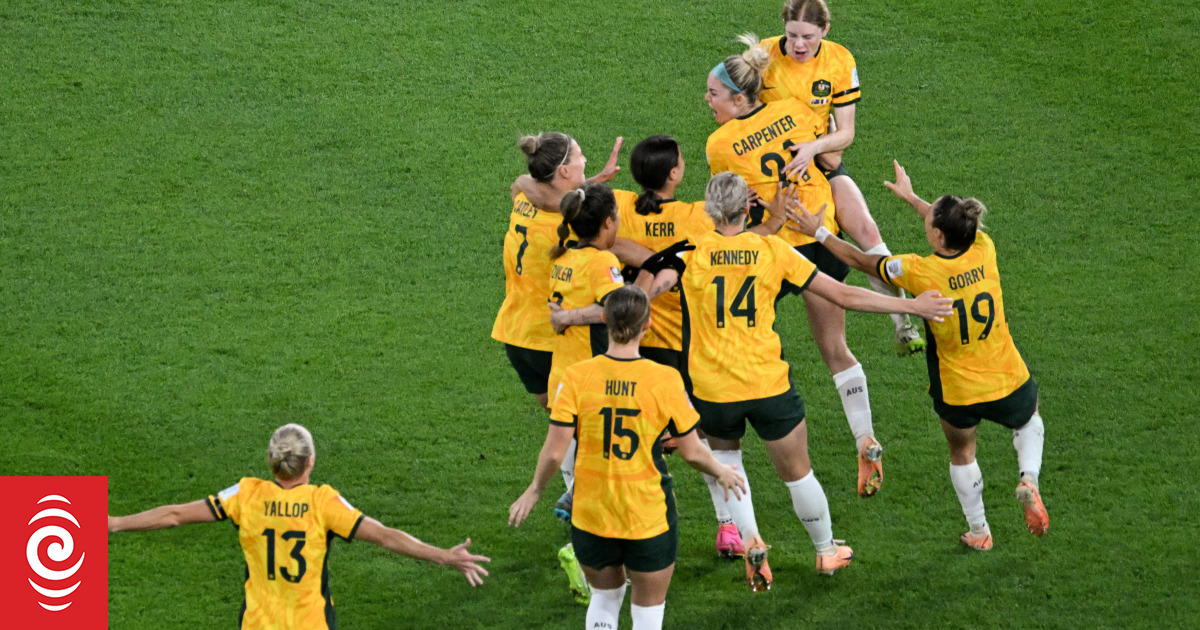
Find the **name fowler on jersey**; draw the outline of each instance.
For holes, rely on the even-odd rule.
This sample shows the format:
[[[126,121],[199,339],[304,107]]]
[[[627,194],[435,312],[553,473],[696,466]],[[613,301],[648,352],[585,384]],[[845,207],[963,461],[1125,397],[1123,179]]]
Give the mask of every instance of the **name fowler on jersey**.
[[[953,290],[963,288],[970,285],[985,279],[984,272],[984,267],[980,266],[963,273],[948,278],[949,287]]]
[[[797,127],[791,115],[787,115],[773,122],[769,125],[733,143],[733,149],[736,155],[741,156],[758,148],[767,142],[773,141],[785,133]]]
[[[513,213],[529,218],[536,218],[538,211],[538,209],[530,203],[524,199],[518,199],[514,205]]]
[[[264,516],[274,516],[287,517],[304,518],[311,507],[306,503],[290,503],[278,501],[268,501],[264,503]]]
[[[637,384],[635,381],[607,380],[605,386],[605,396],[634,396]]]
[[[573,269],[570,267],[555,264],[552,273],[554,279],[564,282],[570,282],[571,280]]]
[[[750,250],[717,250],[710,253],[710,266],[725,265],[747,265],[756,264],[759,252]]]

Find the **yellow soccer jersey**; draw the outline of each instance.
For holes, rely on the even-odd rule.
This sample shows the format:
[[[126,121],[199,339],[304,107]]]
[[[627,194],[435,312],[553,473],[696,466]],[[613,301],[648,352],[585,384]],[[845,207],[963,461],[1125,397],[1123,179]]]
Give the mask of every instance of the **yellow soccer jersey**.
[[[686,203],[671,199],[660,202],[660,214],[638,215],[631,204],[627,209],[620,207],[620,225],[618,235],[644,246],[653,251],[660,251],[688,237],[713,230],[713,222],[704,210],[705,202]],[[679,298],[679,287],[677,285],[651,303],[651,327],[641,342],[642,347],[666,348],[677,351],[681,349],[682,321]]]
[[[878,270],[883,279],[916,295],[934,288],[953,300],[954,314],[941,323],[926,321],[926,334],[930,347],[926,350],[931,396],[948,404],[961,406],[997,400],[1010,394],[1026,382],[1030,374],[1012,339],[1004,312],[1002,294],[994,244],[984,232],[979,231],[973,245],[960,255],[950,258],[935,254],[925,257],[910,253],[880,259]]]
[[[668,514],[674,515],[672,479],[661,456],[660,436],[668,430],[674,435],[682,435],[694,429],[699,418],[688,399],[679,372],[646,359],[618,359],[603,355],[569,366],[554,398],[550,422],[575,428],[578,444],[575,462],[575,479],[572,525],[597,536],[635,540],[650,538],[668,531]]]
[[[618,259],[610,252],[590,246],[569,248],[562,256],[552,262],[549,300],[557,302],[565,310],[583,308],[595,303],[601,303],[608,294],[624,284]],[[604,324],[570,326],[563,334],[556,337],[547,392],[554,392],[566,368],[603,352],[607,347],[607,330]]]
[[[747,115],[727,121],[708,137],[706,152],[712,174],[729,171],[739,174],[765,203],[774,198],[781,171],[792,158],[791,146],[816,139],[826,124],[804,104],[793,98],[763,105]],[[799,178],[786,180],[797,184],[802,202],[812,214],[826,205],[824,226],[835,234],[839,232],[831,189],[828,181],[814,162]],[[816,239],[786,228],[778,235],[793,246],[808,244]]]
[[[828,122],[832,107],[840,107],[857,103],[861,96],[855,60],[852,55],[845,47],[827,40],[822,40],[816,54],[808,62],[800,63],[786,55],[784,51],[786,37],[781,36],[765,40],[760,44],[770,55],[770,64],[764,75],[764,89],[759,98],[765,103],[794,98],[807,104],[823,123],[818,135],[828,133]]]
[[[561,214],[543,210],[532,205],[524,194],[518,194],[514,200],[509,227],[504,240],[504,260],[506,295],[496,318],[492,332],[492,338],[511,345],[538,351],[553,351],[555,338],[545,301],[548,294],[551,263],[549,252],[558,242],[557,229],[562,220]]]
[[[248,630],[292,630],[327,629],[335,626],[333,604],[328,585],[327,568],[329,533],[352,541],[363,516],[329,485],[315,486],[308,483],[285,490],[275,482],[252,478],[242,478],[238,484],[207,498],[208,506],[218,520],[230,519],[237,527],[248,570],[248,577],[245,583],[245,599],[240,628]]]
[[[817,273],[815,266],[780,238],[746,232],[730,237],[714,231],[689,239],[696,248],[682,255],[687,267],[681,277],[685,326],[684,345],[693,396],[704,401],[722,403],[760,399],[784,393],[789,388],[789,366],[782,358],[781,342],[773,327],[775,320],[774,304],[784,279],[805,290]]]

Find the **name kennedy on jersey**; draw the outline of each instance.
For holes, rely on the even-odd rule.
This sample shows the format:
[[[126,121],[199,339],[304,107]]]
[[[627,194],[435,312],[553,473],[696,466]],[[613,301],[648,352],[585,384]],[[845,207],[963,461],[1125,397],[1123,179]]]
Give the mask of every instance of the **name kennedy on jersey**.
[[[747,136],[733,143],[733,149],[736,155],[740,156],[758,148],[767,142],[773,141],[789,131],[797,127],[791,115],[787,115],[775,121],[766,127]]]

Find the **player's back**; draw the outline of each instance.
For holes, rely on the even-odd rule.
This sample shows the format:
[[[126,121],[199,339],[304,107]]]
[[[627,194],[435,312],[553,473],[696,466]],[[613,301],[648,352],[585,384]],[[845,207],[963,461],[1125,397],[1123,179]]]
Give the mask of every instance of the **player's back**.
[[[247,565],[248,576],[245,586],[245,606],[240,628],[262,630],[323,629],[333,626],[334,614],[326,570],[330,533],[352,540],[362,516],[331,487],[303,484],[286,490],[275,482],[245,477],[236,485],[208,499],[218,518],[228,517],[238,526],[239,538]]]
[[[684,254],[686,268],[681,277],[685,325],[684,345],[688,360],[688,374],[695,396],[708,402],[730,402],[755,399],[780,394],[787,390],[789,368],[781,356],[781,342],[773,328],[776,314],[773,306],[785,279],[804,289],[816,273],[815,266],[779,238],[746,232],[729,237],[714,231],[689,239],[696,249]]]
[[[493,328],[492,337],[501,342],[532,350],[553,351],[554,335],[545,305],[549,290],[551,260],[549,256],[550,249],[559,242],[556,231],[561,222],[561,214],[544,211],[531,204],[524,194],[519,194],[514,198],[508,231],[505,235],[503,253],[505,273],[505,299],[499,311]]]

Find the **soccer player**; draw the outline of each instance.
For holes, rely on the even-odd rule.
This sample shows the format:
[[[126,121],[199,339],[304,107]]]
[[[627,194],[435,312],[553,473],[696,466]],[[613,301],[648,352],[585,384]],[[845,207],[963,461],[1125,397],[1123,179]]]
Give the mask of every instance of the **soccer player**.
[[[541,407],[549,409],[547,387],[555,338],[546,309],[551,266],[549,253],[558,241],[556,231],[562,220],[558,210],[538,207],[514,187],[512,191],[513,206],[504,242],[504,260],[506,293],[492,329],[492,338],[504,343],[508,359],[528,392],[534,395]],[[530,177],[562,193],[583,186],[586,159],[576,141],[564,134],[553,131],[522,137],[518,145],[526,157]]]
[[[315,460],[315,449],[310,431],[295,423],[277,428],[268,445],[267,457],[274,479],[242,478],[238,483],[212,496],[186,504],[163,506],[129,516],[109,516],[109,532],[158,530],[185,524],[229,520],[237,527],[247,566],[244,601],[238,627],[248,630],[321,630],[337,627],[328,581],[327,563],[330,534],[352,542],[356,537],[404,555],[452,567],[462,572],[472,586],[480,584],[488,572],[476,563],[491,561],[486,557],[468,553],[470,539],[447,550],[431,546],[398,529],[388,528],[356,509],[329,485],[316,486],[309,483]]]
[[[982,501],[983,480],[976,458],[976,427],[984,418],[1013,429],[1013,443],[1018,456],[1019,480],[1015,495],[1023,506],[1028,530],[1039,537],[1048,530],[1048,516],[1037,488],[1043,453],[1044,425],[1038,410],[1038,387],[1013,342],[1005,316],[995,248],[991,238],[981,230],[985,207],[977,199],[944,195],[930,205],[915,194],[904,168],[894,161],[897,182],[885,185],[915,209],[925,222],[926,237],[935,253],[925,257],[915,254],[884,256],[866,253],[823,230],[814,216],[807,217],[798,225],[827,245],[830,251],[854,267],[912,292],[937,290],[952,298],[955,317],[925,325],[931,349],[927,356],[930,395],[948,441],[951,457],[950,476],[970,529],[960,537],[963,543],[976,550],[990,550],[994,544]]]
[[[550,251],[551,266],[548,298],[556,310],[572,310],[590,306],[600,309],[607,295],[624,284],[618,259],[609,250],[615,242],[619,224],[615,198],[610,187],[600,183],[589,183],[565,195],[561,201],[562,223],[557,227],[558,242]],[[608,341],[607,332],[597,316],[596,323],[567,327],[556,337],[548,385],[548,392],[556,392],[566,368],[604,352]],[[565,521],[571,518],[575,445],[573,441],[561,468],[566,490],[555,505],[556,516]],[[568,240],[573,231],[579,241],[569,246]]]
[[[717,479],[724,492],[738,495],[745,486],[733,469],[718,462],[693,432],[698,419],[677,371],[639,356],[639,343],[652,324],[650,302],[641,288],[631,285],[614,290],[605,302],[604,313],[609,341],[606,353],[568,367],[553,402],[550,424],[531,484],[510,508],[509,524],[518,526],[527,518],[565,454],[573,435],[577,436],[575,511],[572,518],[571,538],[575,553],[592,588],[585,628],[616,628],[626,588],[626,574],[632,582],[631,610],[635,630],[654,630],[662,627],[666,595],[673,572],[679,536],[672,481],[662,457],[659,437],[668,432],[676,437],[679,454],[693,467]]]
[[[885,313],[895,310],[935,319],[950,313],[949,303],[932,290],[910,301],[882,295],[835,281],[778,237],[757,235],[744,230],[750,207],[746,181],[732,172],[722,172],[711,179],[707,187],[705,208],[717,228],[657,254],[643,266],[656,274],[651,296],[660,294],[678,281],[682,287],[682,305],[685,316],[684,349],[693,399],[714,454],[719,462],[738,469],[742,464],[741,440],[747,419],[763,441],[777,473],[789,489],[795,513],[809,533],[817,552],[816,568],[822,575],[831,575],[851,562],[853,550],[834,539],[826,496],[810,465],[804,406],[791,381],[789,365],[781,358],[781,342],[774,330],[775,303],[785,281],[847,309]],[[769,589],[772,579],[767,559],[767,547],[759,533],[748,485],[742,499],[726,501],[746,544],[746,577],[752,591]]]
[[[714,174],[727,170],[739,175],[755,190],[762,201],[770,201],[775,196],[778,183],[786,181],[796,186],[805,208],[833,207],[833,199],[829,182],[813,162],[803,171],[788,174],[784,170],[790,150],[798,144],[813,141],[823,132],[826,123],[805,103],[791,98],[763,104],[758,100],[764,85],[763,73],[768,67],[769,57],[753,34],[738,37],[748,48],[743,54],[730,56],[715,66],[708,76],[706,99],[720,127],[709,136],[706,149],[710,168]],[[820,353],[831,373],[856,445],[859,495],[866,497],[873,496],[883,485],[882,457],[883,449],[875,435],[865,372],[846,344],[844,309],[815,292],[803,291],[803,296],[811,331]],[[809,236],[793,231],[786,231],[781,236],[826,275],[839,282],[847,277],[850,269]],[[839,230],[832,211],[825,215],[826,227],[831,233]],[[795,286],[786,285],[788,293],[798,292]]]
[[[848,174],[842,161],[842,153],[855,139],[855,107],[862,96],[854,57],[845,47],[825,39],[830,27],[830,11],[823,0],[786,0],[782,12],[785,35],[764,40],[760,45],[769,53],[770,63],[763,76],[764,86],[760,99],[767,103],[792,98],[807,104],[823,123],[816,139],[794,145],[791,149],[793,156],[783,170],[787,174],[805,171],[814,160],[831,185],[837,222],[867,253],[890,255],[860,190]],[[893,314],[896,351],[901,357],[922,351],[926,344],[906,315]],[[903,297],[903,291],[868,275],[872,288],[882,294]]]

